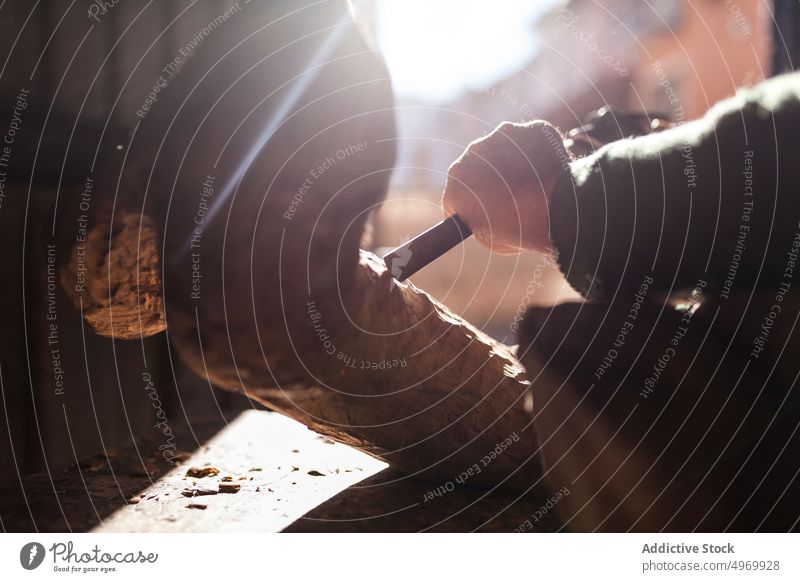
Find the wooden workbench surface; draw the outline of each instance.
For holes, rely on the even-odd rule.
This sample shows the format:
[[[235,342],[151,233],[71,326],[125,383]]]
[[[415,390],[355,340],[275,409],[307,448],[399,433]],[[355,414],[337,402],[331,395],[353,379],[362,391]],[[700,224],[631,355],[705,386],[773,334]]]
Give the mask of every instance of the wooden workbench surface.
[[[225,531],[513,531],[541,508],[547,496],[540,490],[519,498],[520,494],[491,492],[456,485],[452,491],[433,497],[428,493],[442,484],[425,482],[403,476],[382,462],[352,448],[335,443],[278,414],[255,410],[245,412],[220,430],[218,420],[193,424],[190,430],[175,430],[180,462],[165,462],[157,441],[142,441],[50,471],[25,477],[22,488],[17,481],[0,488],[0,520],[5,531],[196,532]],[[537,530],[550,531],[558,528],[551,515],[535,524]],[[203,478],[186,476],[192,468],[209,474]]]

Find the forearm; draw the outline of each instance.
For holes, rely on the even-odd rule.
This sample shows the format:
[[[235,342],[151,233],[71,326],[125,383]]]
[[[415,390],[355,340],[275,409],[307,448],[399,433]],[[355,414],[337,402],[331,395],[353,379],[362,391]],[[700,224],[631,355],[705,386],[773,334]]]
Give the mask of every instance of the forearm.
[[[549,210],[551,239],[559,252],[561,267],[571,284],[589,298],[610,299],[620,289],[638,288],[645,277],[652,277],[655,288],[665,292],[694,287],[701,278],[721,294],[779,279],[786,259],[782,250],[792,242],[800,209],[796,192],[800,184],[792,167],[800,152],[793,133],[800,120],[800,77],[793,75],[769,81],[718,104],[701,119],[661,133],[611,143],[589,157],[574,161],[555,189]]]

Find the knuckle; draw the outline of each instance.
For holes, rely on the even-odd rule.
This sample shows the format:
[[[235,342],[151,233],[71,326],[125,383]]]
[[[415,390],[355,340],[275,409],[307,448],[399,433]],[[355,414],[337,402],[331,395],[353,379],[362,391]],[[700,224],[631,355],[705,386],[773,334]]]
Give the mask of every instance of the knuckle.
[[[450,176],[456,175],[462,172],[463,168],[463,160],[464,159],[460,158],[455,161],[448,166],[447,174]]]
[[[499,124],[495,130],[495,132],[507,132],[511,131],[517,127],[517,125],[509,121],[505,121]]]

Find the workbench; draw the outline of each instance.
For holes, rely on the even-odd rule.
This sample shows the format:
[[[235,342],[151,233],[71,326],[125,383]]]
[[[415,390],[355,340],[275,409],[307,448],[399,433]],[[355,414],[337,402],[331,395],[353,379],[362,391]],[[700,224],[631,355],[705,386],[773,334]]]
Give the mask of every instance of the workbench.
[[[552,513],[535,523],[533,517],[548,498],[543,489],[522,496],[518,493],[481,490],[458,485],[438,496],[428,494],[442,485],[406,477],[379,460],[350,447],[332,441],[277,413],[248,409],[228,424],[210,419],[176,430],[175,461],[166,461],[157,440],[142,439],[23,479],[0,487],[0,519],[3,531],[76,532],[274,532],[513,531],[529,519],[539,531],[554,531],[559,528]],[[187,473],[207,476],[189,477]]]

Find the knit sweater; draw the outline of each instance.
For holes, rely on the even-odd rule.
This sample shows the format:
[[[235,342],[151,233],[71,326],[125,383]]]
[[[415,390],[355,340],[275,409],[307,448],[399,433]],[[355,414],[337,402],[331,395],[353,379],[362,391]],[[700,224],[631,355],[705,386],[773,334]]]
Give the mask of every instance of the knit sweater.
[[[606,300],[638,288],[645,278],[652,277],[655,289],[668,293],[695,287],[700,280],[709,285],[706,289],[722,298],[760,286],[773,290],[800,274],[794,272],[800,240],[800,73],[773,78],[717,104],[699,119],[659,133],[612,142],[585,158],[573,161],[554,189],[549,212],[551,238],[559,256],[559,263],[570,284],[590,299]]]

